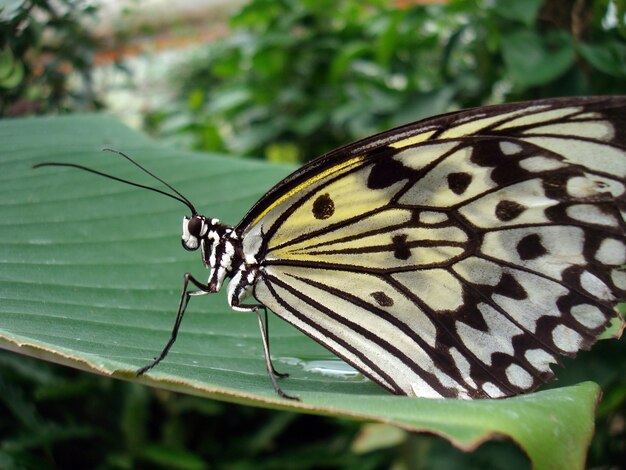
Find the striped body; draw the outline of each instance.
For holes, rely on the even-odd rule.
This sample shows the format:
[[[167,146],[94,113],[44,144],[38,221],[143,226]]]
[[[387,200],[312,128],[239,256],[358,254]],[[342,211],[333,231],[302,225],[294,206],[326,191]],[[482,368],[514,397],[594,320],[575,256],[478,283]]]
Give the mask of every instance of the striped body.
[[[183,245],[188,249],[202,248],[204,264],[211,269],[207,286],[215,293],[229,277],[228,301],[235,310],[254,309],[242,301],[250,296],[354,366],[359,371],[392,393],[425,397],[498,398],[530,391],[554,376],[550,365],[591,346],[615,314],[615,305],[626,298],[626,276],[620,267],[626,263],[625,211],[626,203],[626,98],[563,98],[452,113],[389,131],[342,148],[311,162],[269,191],[235,228],[195,214],[183,221]]]

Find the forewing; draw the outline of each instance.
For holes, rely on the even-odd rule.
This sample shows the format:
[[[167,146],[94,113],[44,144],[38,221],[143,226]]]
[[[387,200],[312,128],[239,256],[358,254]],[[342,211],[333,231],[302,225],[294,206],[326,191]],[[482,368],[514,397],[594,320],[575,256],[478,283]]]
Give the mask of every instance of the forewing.
[[[492,107],[452,114],[400,128],[341,149],[298,172],[269,193],[243,221],[244,251],[257,257],[262,271],[254,292],[258,300],[393,393],[430,397],[502,397],[529,391],[554,375],[549,365],[590,346],[615,315],[614,305],[626,297],[626,277],[620,267],[626,262],[626,244],[624,219],[626,171],[626,98],[590,98],[546,101]]]

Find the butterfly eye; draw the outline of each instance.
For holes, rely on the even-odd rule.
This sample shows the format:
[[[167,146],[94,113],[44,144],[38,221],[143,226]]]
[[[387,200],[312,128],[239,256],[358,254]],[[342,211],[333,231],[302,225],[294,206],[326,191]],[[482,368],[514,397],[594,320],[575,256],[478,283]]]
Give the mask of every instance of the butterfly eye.
[[[203,227],[203,222],[202,218],[195,216],[194,216],[189,220],[188,225],[188,230],[191,235],[197,238],[200,238]]]

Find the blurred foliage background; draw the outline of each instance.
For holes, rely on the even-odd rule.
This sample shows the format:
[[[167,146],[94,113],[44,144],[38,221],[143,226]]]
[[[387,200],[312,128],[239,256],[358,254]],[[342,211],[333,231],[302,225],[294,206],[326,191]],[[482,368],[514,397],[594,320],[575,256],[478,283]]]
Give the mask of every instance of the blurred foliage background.
[[[391,2],[362,2],[318,0],[256,0],[231,20],[232,34],[174,72],[172,79],[178,92],[178,101],[168,110],[159,110],[147,116],[150,124],[161,136],[180,132],[188,137],[193,148],[265,157],[274,160],[308,160],[341,145],[388,128],[458,108],[547,97],[620,93],[626,88],[625,2],[550,0],[453,1],[431,6],[407,5],[402,9]]]
[[[626,93],[626,0],[454,0],[425,5],[415,1],[251,0],[229,22],[229,35],[213,42],[172,70],[169,79],[173,100],[143,113],[144,129],[157,137],[192,148],[287,162],[305,161],[355,139],[407,122],[464,107],[553,96]],[[509,442],[492,442],[467,455],[434,437],[410,435],[390,427],[249,408],[184,396],[96,376],[2,352],[0,356],[0,468],[171,468],[182,469],[225,468],[524,468],[528,465],[521,451]],[[88,20],[99,17],[98,3],[75,0],[15,0],[0,3],[0,115],[4,117],[103,109],[105,101],[93,85],[94,66],[102,44],[91,33]],[[595,379],[605,390],[587,466],[591,468],[622,468],[626,452],[626,348],[623,341],[601,343],[560,370],[560,385]]]
[[[95,3],[80,0],[39,1],[18,0],[0,2],[0,115],[6,117],[48,113],[92,110],[101,108],[99,100],[94,96],[91,82],[97,43],[81,20],[95,18],[98,10]],[[72,74],[76,75],[86,84],[80,92],[70,86]]]

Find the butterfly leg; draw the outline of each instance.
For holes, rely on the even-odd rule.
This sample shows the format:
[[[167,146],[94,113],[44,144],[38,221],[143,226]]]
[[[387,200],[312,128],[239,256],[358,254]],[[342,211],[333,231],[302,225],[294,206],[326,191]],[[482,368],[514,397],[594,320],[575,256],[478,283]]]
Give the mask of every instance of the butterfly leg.
[[[277,373],[271,361],[268,336],[267,319],[267,310],[263,305],[257,304],[239,304],[239,300],[236,298],[231,298],[231,306],[234,310],[242,312],[254,312],[257,317],[261,335],[267,371],[274,389],[278,395],[284,398],[299,401],[299,398],[294,396],[289,395],[284,392],[277,383],[276,376],[280,377],[286,375]],[[261,315],[261,309],[263,309],[265,316],[265,324]]]
[[[152,362],[136,371],[136,375],[138,376],[143,374],[154,367],[165,358],[173,344],[176,340],[179,328],[181,323],[189,301],[192,296],[206,295],[213,292],[208,284],[204,284],[198,281],[189,273],[185,273],[184,278],[184,282],[175,321],[170,338],[161,353]],[[196,291],[188,291],[189,282],[199,289]]]
[[[269,330],[269,326],[267,309],[265,306],[261,306],[264,312],[265,321],[264,319],[265,334],[267,341],[268,356],[271,357],[270,353]],[[272,367],[272,371],[274,375],[280,378],[285,378],[289,376],[289,373],[281,373],[276,370],[270,360],[270,362]]]
[[[267,371],[273,386],[277,394],[282,397],[287,399],[299,401],[298,397],[289,395],[282,391],[276,380],[276,375],[281,376],[280,374],[277,374],[272,363],[270,355],[268,331],[267,326],[267,310],[264,306],[254,305],[250,305],[251,308],[257,316],[258,321],[261,334],[265,357]],[[265,325],[264,323],[260,311],[261,307],[265,310]]]

